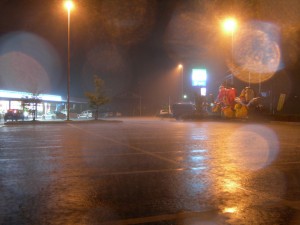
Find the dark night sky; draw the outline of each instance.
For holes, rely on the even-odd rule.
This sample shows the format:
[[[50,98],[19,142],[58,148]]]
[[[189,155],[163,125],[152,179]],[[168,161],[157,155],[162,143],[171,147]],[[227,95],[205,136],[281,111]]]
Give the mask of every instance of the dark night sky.
[[[300,14],[300,2],[296,0],[279,1],[269,0],[196,0],[131,0],[79,0],[74,2],[77,6],[71,13],[71,96],[82,97],[84,92],[91,89],[93,75],[97,75],[105,81],[107,93],[112,96],[128,91],[154,98],[165,99],[169,96],[177,96],[180,85],[180,77],[175,67],[180,63],[184,64],[185,87],[188,88],[191,69],[195,67],[204,67],[208,68],[209,82],[213,87],[219,85],[225,75],[229,73],[226,64],[230,57],[231,39],[221,31],[220,21],[229,15],[234,15],[244,27],[235,36],[235,62],[237,74],[242,77],[250,72],[254,81],[257,74],[263,74],[271,80],[275,79],[273,73],[287,85],[281,89],[296,93],[295,82],[299,84]],[[37,90],[48,93],[66,95],[67,53],[67,13],[61,0],[42,1],[38,0],[0,0],[1,15],[0,28],[0,89],[11,89],[29,91]],[[258,59],[264,59],[264,64],[258,63]],[[277,45],[266,47],[271,42]],[[278,62],[276,69],[272,67]]]
[[[107,89],[114,94],[129,90],[136,91],[136,85],[142,83],[140,77],[147,76],[157,76],[161,68],[169,69],[178,63],[173,61],[164,50],[163,38],[164,32],[177,1],[164,1],[160,3],[156,1],[103,1],[74,1],[76,8],[71,14],[71,91],[73,96],[81,96],[83,92],[90,88],[93,75],[97,75],[105,80]],[[41,80],[25,85],[15,84],[15,81],[22,81],[35,79],[31,76],[32,68],[38,64],[45,68],[52,67],[51,71],[46,70],[45,74],[49,77],[50,85],[42,86],[43,90],[64,93],[66,80],[67,58],[67,14],[63,6],[63,1],[12,0],[0,2],[2,19],[0,27],[2,40],[2,55],[12,52],[21,52],[33,59],[24,59],[23,55],[12,55],[1,63],[3,67],[13,60],[20,67],[27,62],[31,68],[19,68],[18,71],[6,68],[6,72],[1,75],[2,87],[8,87],[12,89],[34,89],[35,84]],[[45,48],[45,44],[50,45]],[[13,78],[10,74],[14,74]]]

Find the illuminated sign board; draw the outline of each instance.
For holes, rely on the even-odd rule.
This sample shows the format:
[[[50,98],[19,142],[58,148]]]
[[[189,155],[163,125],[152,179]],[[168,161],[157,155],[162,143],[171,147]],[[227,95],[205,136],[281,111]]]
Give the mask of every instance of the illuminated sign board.
[[[207,89],[205,88],[207,87],[202,87],[200,90],[201,97],[202,96],[206,96]]]
[[[207,77],[207,73],[206,69],[193,69],[192,72],[192,86],[200,86],[205,87],[206,85]]]
[[[32,97],[32,93],[24,92],[9,91],[5,90],[0,90],[0,98],[11,98],[20,99],[28,97]],[[41,94],[37,96],[37,97],[45,101],[56,101],[60,102],[62,101],[62,97],[57,95],[55,95]]]

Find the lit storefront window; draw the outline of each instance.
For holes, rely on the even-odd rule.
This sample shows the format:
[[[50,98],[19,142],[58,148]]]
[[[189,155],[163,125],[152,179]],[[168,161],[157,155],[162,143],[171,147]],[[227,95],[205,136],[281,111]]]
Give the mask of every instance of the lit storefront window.
[[[11,101],[11,107],[9,108],[14,109],[22,109],[22,102],[20,101]]]
[[[22,99],[26,98],[30,98],[29,99],[33,97],[32,93],[4,90],[0,90],[0,114],[4,114],[8,109],[23,109],[22,100]],[[47,101],[55,102],[59,102],[59,103],[63,101],[61,96],[55,95],[41,94],[37,96],[37,97],[43,101],[43,103],[39,103],[37,106],[38,115],[39,114],[49,111],[51,107],[51,103],[47,103]],[[34,109],[34,104],[29,104],[28,106],[27,104],[25,111],[32,109]]]
[[[0,113],[2,114],[6,112],[9,108],[9,102],[7,101],[0,101]]]

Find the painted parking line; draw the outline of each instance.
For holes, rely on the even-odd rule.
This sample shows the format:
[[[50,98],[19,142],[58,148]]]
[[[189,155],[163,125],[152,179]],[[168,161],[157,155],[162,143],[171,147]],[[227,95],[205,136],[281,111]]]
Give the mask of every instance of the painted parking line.
[[[186,221],[187,223],[194,224],[201,224],[201,222],[205,223],[206,224],[217,224],[217,222],[220,222],[220,216],[216,210],[210,210],[212,211],[194,212],[182,212],[175,214],[168,214],[152,216],[139,218],[136,218],[121,220],[114,221],[104,222],[100,224],[109,225],[120,225],[120,224],[124,225],[135,224],[156,223],[166,221],[164,222],[171,221]]]
[[[79,127],[72,124],[67,124],[70,126],[88,134],[91,135],[107,140],[113,143],[121,145],[134,150],[138,152],[140,152],[153,157],[167,162],[178,166],[178,165],[182,164],[180,162],[173,160],[170,159],[159,155],[151,152],[149,152],[138,147],[134,146],[131,145],[117,140],[112,138],[107,137],[102,135],[91,132]]]

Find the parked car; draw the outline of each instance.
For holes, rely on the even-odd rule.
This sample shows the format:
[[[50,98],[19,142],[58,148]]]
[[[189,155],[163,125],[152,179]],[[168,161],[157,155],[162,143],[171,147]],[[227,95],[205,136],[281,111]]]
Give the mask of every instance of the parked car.
[[[24,121],[24,114],[22,110],[14,109],[9,109],[5,114],[4,116],[4,120],[5,122],[9,120],[13,121],[17,121],[20,120]]]
[[[66,115],[60,112],[56,111],[50,111],[48,112],[43,115],[42,114],[42,119],[45,120],[62,119],[66,119]]]
[[[183,119],[192,118],[196,113],[196,108],[195,104],[191,103],[176,103],[172,105],[172,114],[174,118],[178,120],[179,119]]]
[[[69,114],[69,118],[71,119],[75,119],[76,118],[77,119],[78,118],[78,114],[77,113],[74,109],[70,109]],[[61,109],[61,113],[65,114],[67,117],[67,109],[63,109],[62,111]]]
[[[88,118],[86,119],[90,118],[93,118],[93,111],[91,110],[84,110],[86,111],[82,111],[79,115],[78,113],[78,118]]]
[[[168,109],[161,109],[157,114],[158,117],[171,117],[172,114],[170,113]]]

